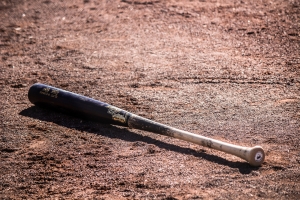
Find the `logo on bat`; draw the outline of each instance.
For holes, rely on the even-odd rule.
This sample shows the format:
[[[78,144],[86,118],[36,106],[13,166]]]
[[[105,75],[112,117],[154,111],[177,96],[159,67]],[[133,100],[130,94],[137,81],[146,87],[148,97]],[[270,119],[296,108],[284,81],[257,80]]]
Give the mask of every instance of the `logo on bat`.
[[[44,88],[40,91],[40,95],[41,94],[52,97],[53,98],[57,98],[58,96],[59,90],[48,88],[50,87],[46,87]]]
[[[127,119],[126,121],[127,117],[126,112],[123,111],[123,110],[113,106],[107,106],[108,110],[108,112],[107,113],[111,115],[113,120],[123,123],[126,123]]]

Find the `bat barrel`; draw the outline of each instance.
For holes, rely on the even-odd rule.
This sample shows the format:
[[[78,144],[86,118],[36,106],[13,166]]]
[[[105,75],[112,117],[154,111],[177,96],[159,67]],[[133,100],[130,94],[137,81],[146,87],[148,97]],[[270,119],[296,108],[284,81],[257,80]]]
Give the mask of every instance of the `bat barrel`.
[[[70,113],[77,116],[94,120],[107,123],[111,123],[124,126],[128,126],[128,117],[132,114],[109,104],[84,96],[64,90],[40,83],[36,83],[30,87],[28,93],[28,97],[31,103],[45,107],[53,108],[65,112]]]

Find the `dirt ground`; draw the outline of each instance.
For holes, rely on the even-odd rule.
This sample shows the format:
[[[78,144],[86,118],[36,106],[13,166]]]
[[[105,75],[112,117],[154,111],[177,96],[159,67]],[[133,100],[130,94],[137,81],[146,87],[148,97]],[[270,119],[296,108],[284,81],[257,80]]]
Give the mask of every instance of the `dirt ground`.
[[[0,5],[0,120],[0,199],[296,199],[300,198],[300,12],[300,2],[296,0],[241,0],[115,0],[46,0],[42,1],[26,0],[1,0]],[[232,155],[176,139],[152,133],[109,124],[98,123],[33,105],[28,100],[27,93],[30,85],[40,82],[94,98],[167,125],[223,141],[245,146],[261,145],[265,149],[266,159],[261,167],[252,167],[243,160]]]

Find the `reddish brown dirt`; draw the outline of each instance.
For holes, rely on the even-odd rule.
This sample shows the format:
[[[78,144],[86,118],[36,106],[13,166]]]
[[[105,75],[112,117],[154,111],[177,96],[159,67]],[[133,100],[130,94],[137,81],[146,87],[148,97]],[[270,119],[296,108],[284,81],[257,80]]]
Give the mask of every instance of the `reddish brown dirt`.
[[[197,0],[127,0],[117,1],[75,0],[69,1],[50,0],[40,1],[5,0],[0,2],[0,106],[0,176],[0,199],[228,199],[300,199],[300,42],[300,3],[296,0],[281,0],[277,1],[263,0],[241,1]],[[91,97],[109,103],[137,114],[171,126],[235,144],[249,146],[262,145],[266,152],[266,159],[261,168],[253,168],[237,157],[179,140],[143,131],[89,121],[35,106],[28,101],[27,92],[30,86],[38,81]]]

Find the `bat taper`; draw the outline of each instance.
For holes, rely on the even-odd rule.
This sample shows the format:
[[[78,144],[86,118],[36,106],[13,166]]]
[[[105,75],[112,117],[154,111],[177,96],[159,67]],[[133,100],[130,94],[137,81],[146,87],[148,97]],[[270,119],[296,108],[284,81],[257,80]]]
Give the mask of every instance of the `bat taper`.
[[[147,131],[164,135],[176,138],[194,143],[231,154],[246,160],[251,166],[259,166],[264,162],[265,156],[263,148],[259,146],[251,147],[246,147],[235,145],[199,135],[171,127],[142,117],[103,102],[84,96],[64,90],[40,83],[36,83],[30,87],[28,94],[29,101],[34,104],[47,106],[62,109],[83,117],[87,117],[94,120],[107,122]]]

